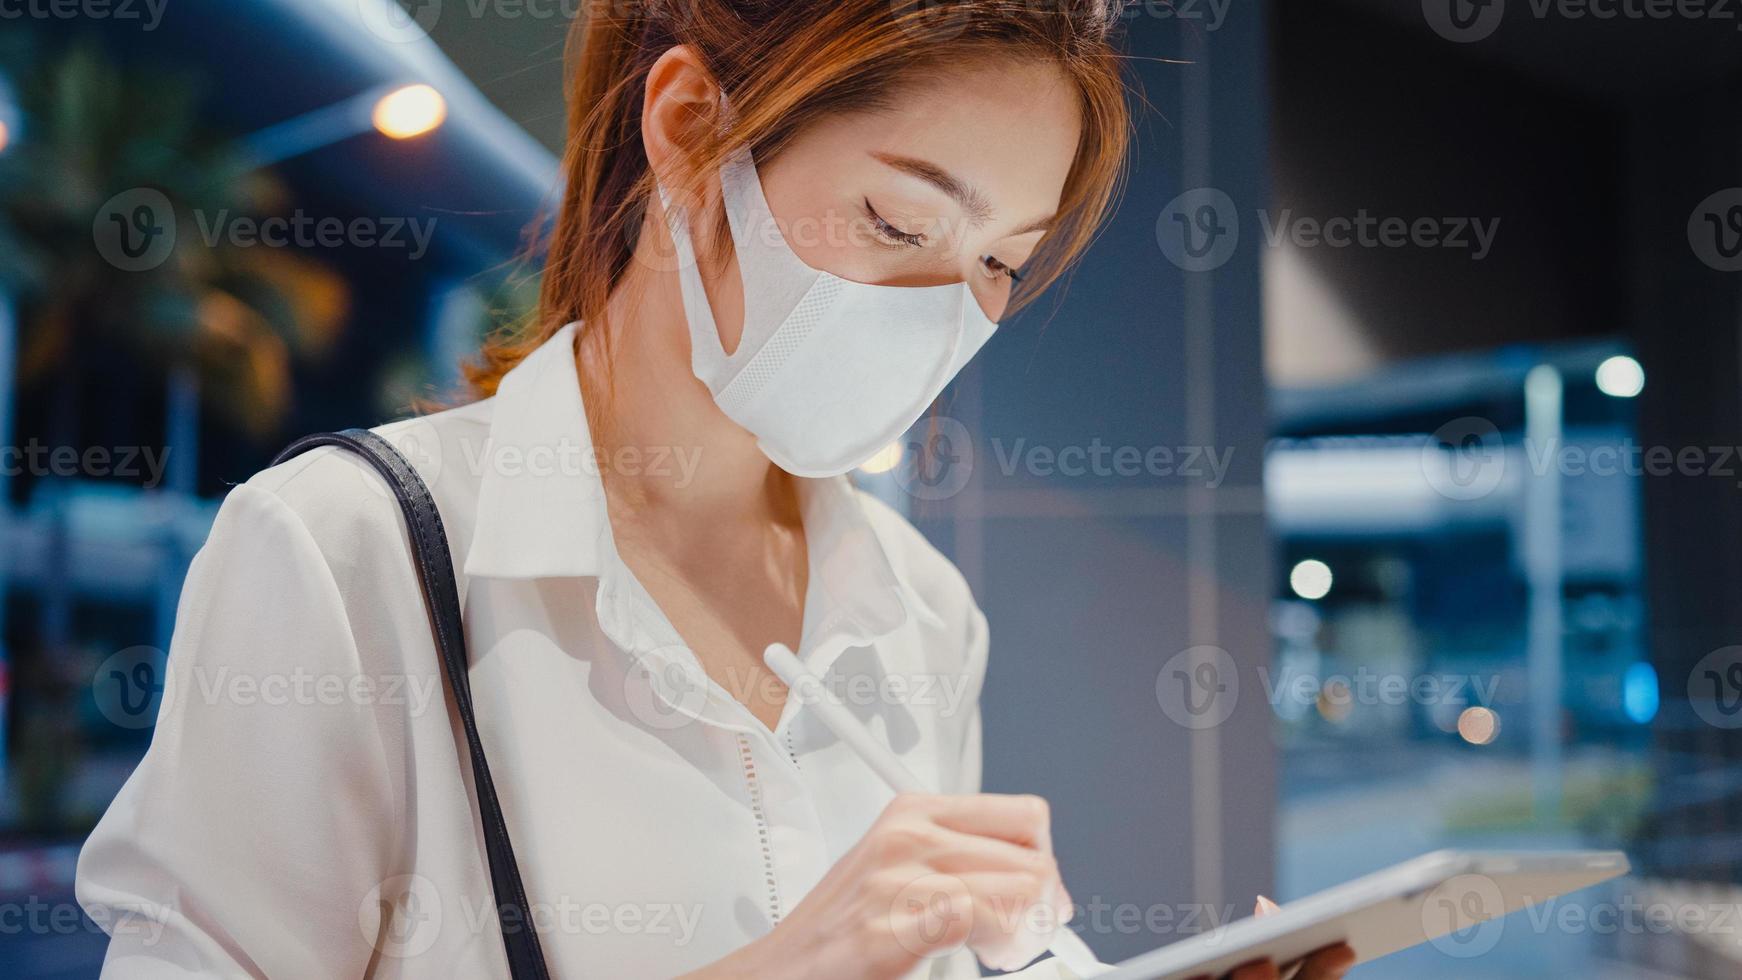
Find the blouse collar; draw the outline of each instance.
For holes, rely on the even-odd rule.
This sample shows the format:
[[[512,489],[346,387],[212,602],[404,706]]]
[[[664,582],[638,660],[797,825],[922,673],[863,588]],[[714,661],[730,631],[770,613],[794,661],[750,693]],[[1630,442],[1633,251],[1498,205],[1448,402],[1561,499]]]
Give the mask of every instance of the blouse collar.
[[[616,578],[623,569],[611,539],[603,485],[596,465],[574,358],[574,340],[579,324],[570,323],[555,333],[503,377],[493,401],[472,540],[463,565],[467,576],[512,579],[559,577]],[[912,619],[938,627],[942,621],[896,570],[855,489],[845,476],[797,480],[810,560],[811,595],[822,601],[819,609],[806,609],[806,638],[846,625],[870,639],[885,635]]]

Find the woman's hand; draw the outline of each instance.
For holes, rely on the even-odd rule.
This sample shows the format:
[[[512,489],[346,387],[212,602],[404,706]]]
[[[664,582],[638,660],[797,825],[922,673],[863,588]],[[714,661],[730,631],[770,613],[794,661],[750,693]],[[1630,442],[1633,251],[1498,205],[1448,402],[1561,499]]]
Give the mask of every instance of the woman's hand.
[[[988,966],[999,970],[1021,967],[1042,953],[1071,908],[1052,853],[1049,807],[1037,796],[902,794],[892,801],[862,838],[771,933],[696,976],[753,975],[763,977],[827,976],[836,979],[900,977],[928,958],[968,946]]]
[[[1302,961],[1300,969],[1292,974],[1291,980],[1337,980],[1345,975],[1355,962],[1355,953],[1346,943],[1339,943],[1313,952]],[[1281,980],[1281,973],[1273,962],[1266,960],[1240,966],[1228,975],[1229,980]],[[1265,897],[1259,896],[1255,914],[1261,916],[1278,911],[1280,907]]]

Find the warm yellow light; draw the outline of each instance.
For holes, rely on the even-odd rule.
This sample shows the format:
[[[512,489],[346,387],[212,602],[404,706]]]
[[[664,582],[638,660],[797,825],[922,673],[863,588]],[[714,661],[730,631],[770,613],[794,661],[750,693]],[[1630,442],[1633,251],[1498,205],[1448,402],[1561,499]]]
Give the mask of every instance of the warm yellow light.
[[[861,471],[870,474],[881,474],[894,469],[901,461],[903,454],[903,445],[898,441],[892,443],[885,447],[859,467]]]
[[[1339,680],[1332,680],[1321,689],[1315,707],[1323,719],[1334,724],[1340,724],[1348,718],[1352,710],[1353,704],[1352,693],[1347,684]]]
[[[374,127],[383,134],[394,139],[408,139],[425,134],[439,127],[445,119],[447,110],[445,100],[439,92],[429,85],[417,84],[403,87],[386,94],[375,105],[372,120]]]
[[[1499,717],[1493,710],[1484,707],[1474,706],[1465,709],[1458,717],[1457,730],[1461,737],[1467,742],[1474,745],[1485,745],[1491,743],[1499,732]]]
[[[0,153],[4,153],[10,143],[10,132],[9,128],[4,120],[0,118]]]

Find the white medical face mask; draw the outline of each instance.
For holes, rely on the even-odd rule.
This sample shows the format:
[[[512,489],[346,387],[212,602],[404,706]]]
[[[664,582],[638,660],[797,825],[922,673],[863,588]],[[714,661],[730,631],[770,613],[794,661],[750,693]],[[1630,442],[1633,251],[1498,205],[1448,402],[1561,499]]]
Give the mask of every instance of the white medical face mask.
[[[805,265],[786,243],[767,204],[748,149],[737,151],[721,169],[721,188],[743,284],[745,326],[735,351],[725,353],[704,287],[687,223],[660,189],[675,243],[684,308],[690,329],[692,369],[726,415],[757,437],[762,451],[779,467],[799,477],[831,476],[847,472],[872,457],[911,426],[996,329],[964,283],[932,287],[897,287],[848,281]]]

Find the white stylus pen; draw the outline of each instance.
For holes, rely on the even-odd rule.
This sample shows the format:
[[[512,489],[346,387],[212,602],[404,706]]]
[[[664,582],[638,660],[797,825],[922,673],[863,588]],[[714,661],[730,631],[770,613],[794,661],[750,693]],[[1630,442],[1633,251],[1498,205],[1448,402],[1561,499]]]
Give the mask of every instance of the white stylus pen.
[[[854,750],[897,793],[926,793],[931,791],[886,748],[867,729],[785,645],[776,643],[768,645],[764,654],[765,663],[788,687],[791,692],[799,694],[831,731]],[[1061,924],[1054,935],[1048,950],[1078,977],[1090,978],[1106,971],[1076,932]]]

